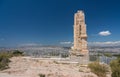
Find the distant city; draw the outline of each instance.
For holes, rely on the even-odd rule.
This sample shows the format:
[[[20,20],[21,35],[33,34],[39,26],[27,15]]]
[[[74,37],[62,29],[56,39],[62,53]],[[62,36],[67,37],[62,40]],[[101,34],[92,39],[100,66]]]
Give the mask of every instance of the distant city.
[[[14,48],[12,48],[0,47],[0,52],[5,51],[18,50],[20,50],[29,54],[32,52],[32,53],[35,52],[33,53],[37,52],[41,53],[44,54],[42,53],[53,52],[66,53],[68,53],[70,48],[72,47],[68,47],[56,46],[52,46],[48,45],[50,46],[23,46],[25,47],[22,46]],[[119,53],[120,55],[120,46],[88,46],[89,51],[92,52],[105,52],[117,54]]]

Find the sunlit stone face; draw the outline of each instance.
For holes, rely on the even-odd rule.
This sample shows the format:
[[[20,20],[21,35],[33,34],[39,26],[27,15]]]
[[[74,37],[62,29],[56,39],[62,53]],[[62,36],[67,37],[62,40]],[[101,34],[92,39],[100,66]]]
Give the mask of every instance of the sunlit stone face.
[[[85,17],[83,11],[77,11],[79,12],[75,13],[74,18],[74,45],[73,49],[79,51],[80,52],[84,52],[82,53],[87,52],[88,52],[87,47],[87,37],[86,30]]]

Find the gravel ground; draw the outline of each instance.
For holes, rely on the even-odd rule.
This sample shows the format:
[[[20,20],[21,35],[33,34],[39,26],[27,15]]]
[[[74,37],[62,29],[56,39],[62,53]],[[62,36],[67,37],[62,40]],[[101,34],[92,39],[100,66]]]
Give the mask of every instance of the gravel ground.
[[[65,63],[66,62],[62,63],[63,62],[59,63],[61,62],[56,60],[58,59],[36,59],[28,57],[14,57],[12,58],[11,59],[11,63],[9,64],[10,68],[6,70],[0,72],[0,77],[39,77],[39,74],[44,74],[45,76],[46,77],[98,77],[95,74],[91,73],[89,69],[86,67],[82,67],[78,64],[74,63],[67,63],[69,62]]]

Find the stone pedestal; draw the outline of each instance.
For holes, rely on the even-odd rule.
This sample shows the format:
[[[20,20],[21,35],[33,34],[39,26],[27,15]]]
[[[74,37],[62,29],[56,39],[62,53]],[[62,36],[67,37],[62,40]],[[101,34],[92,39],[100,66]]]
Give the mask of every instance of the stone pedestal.
[[[89,62],[89,56],[88,51],[84,53],[76,50],[71,50],[69,51],[70,55],[69,56],[71,61],[73,62],[77,62],[82,65],[87,65]]]

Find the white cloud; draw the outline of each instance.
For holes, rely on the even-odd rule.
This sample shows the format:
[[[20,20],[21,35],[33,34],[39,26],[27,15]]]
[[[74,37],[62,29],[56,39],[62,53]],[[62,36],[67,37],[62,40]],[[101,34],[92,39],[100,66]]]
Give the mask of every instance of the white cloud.
[[[103,31],[99,32],[99,35],[102,36],[106,36],[111,35],[111,32],[109,31]]]
[[[72,44],[74,43],[69,41],[67,42],[60,42],[60,44]]]
[[[88,45],[93,46],[116,46],[120,45],[120,41],[107,41],[105,42],[89,42]]]

